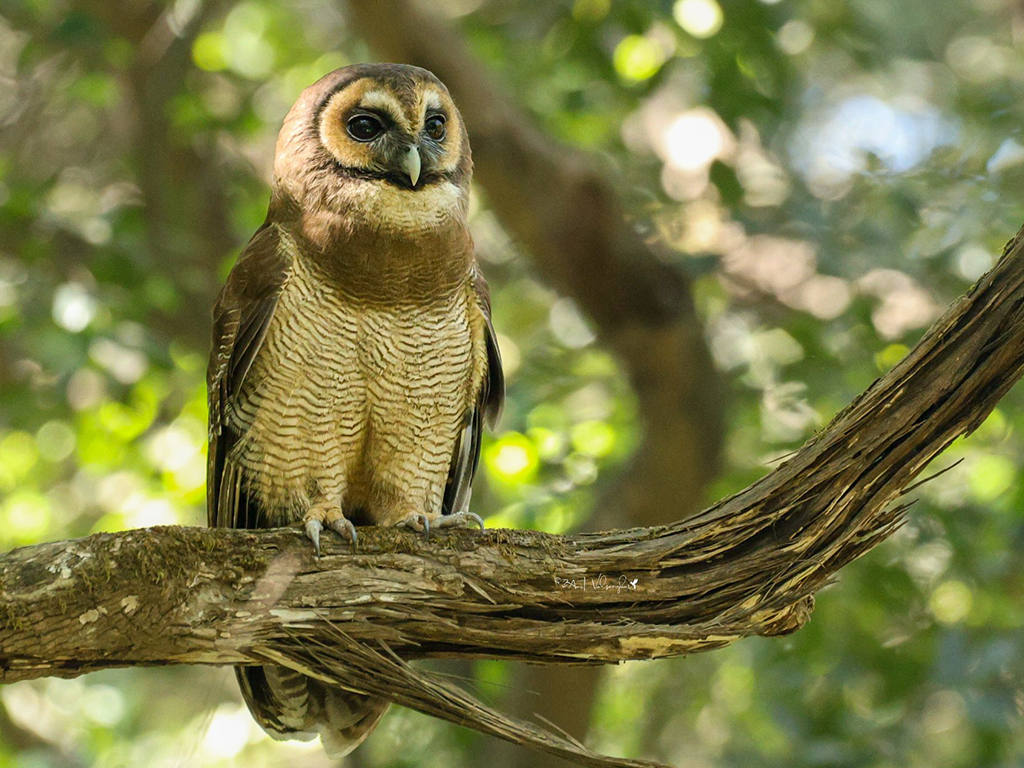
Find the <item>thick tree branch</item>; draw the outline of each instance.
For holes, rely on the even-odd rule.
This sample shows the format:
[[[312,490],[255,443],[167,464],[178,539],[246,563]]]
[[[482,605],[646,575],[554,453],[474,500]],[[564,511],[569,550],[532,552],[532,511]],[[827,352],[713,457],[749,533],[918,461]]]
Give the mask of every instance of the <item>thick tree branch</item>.
[[[1020,231],[994,269],[940,319],[903,361],[871,387],[787,462],[753,485],[696,516],[669,526],[562,537],[527,531],[450,532],[426,542],[397,529],[364,529],[357,554],[332,541],[319,561],[299,531],[279,530],[260,532],[159,527],[26,547],[0,557],[0,682],[78,674],[107,667],[148,664],[250,664],[270,661],[512,740],[522,741],[590,765],[638,765],[598,756],[529,724],[515,723],[480,705],[459,690],[412,668],[403,660],[428,657],[512,658],[538,662],[599,663],[666,657],[722,647],[746,636],[790,633],[808,620],[815,592],[846,564],[888,536],[900,524],[906,505],[892,505],[916,475],[955,438],[974,430],[1024,371],[1024,230]]]

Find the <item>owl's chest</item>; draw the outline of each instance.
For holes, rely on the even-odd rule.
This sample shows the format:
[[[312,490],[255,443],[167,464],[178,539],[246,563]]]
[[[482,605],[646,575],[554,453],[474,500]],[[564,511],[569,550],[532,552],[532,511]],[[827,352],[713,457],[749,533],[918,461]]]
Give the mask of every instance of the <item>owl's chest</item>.
[[[465,409],[473,366],[473,346],[467,296],[460,294],[443,301],[391,306],[366,306],[300,274],[286,284],[250,378],[255,384],[246,395],[252,419],[271,432],[301,432],[304,439],[313,438],[312,432],[332,427],[347,433],[358,431],[373,413],[387,412],[404,421],[436,420],[445,429],[448,421],[457,421]]]

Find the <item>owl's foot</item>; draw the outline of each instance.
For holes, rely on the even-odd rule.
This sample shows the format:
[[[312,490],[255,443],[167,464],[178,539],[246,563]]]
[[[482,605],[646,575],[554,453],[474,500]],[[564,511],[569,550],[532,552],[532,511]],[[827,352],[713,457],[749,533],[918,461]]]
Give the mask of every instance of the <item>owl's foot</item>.
[[[325,525],[351,544],[354,552],[357,546],[357,535],[356,530],[352,522],[345,518],[339,506],[335,504],[320,503],[312,506],[305,514],[303,520],[306,535],[313,543],[317,557],[321,555],[320,540],[320,534]]]
[[[430,530],[431,526],[431,519],[435,520],[439,517],[436,515],[429,516],[421,512],[411,512],[401,519],[394,525],[397,527],[405,527],[417,532],[423,533],[425,541],[429,541]]]
[[[436,529],[451,528],[461,528],[478,527],[482,531],[485,527],[482,519],[474,513],[464,512],[445,515],[430,515],[418,512],[412,512],[407,515],[396,524],[397,527],[406,527],[424,534],[424,539],[429,540],[431,527]]]
[[[467,512],[460,512],[451,514],[443,515],[434,521],[434,528],[468,528],[478,526],[482,532],[485,528],[484,522],[481,517],[473,513]]]

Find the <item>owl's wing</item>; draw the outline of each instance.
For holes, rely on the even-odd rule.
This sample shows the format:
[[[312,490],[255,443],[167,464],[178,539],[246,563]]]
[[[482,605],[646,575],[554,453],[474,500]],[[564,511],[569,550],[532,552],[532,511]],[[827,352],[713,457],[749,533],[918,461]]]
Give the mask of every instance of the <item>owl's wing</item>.
[[[500,353],[491,319],[491,306],[488,286],[480,271],[476,270],[474,274],[473,286],[477,304],[485,320],[485,339],[487,358],[487,370],[475,406],[466,414],[464,427],[453,456],[442,505],[442,514],[450,514],[468,511],[472,484],[479,462],[483,424],[492,429],[496,426],[504,404],[505,388]]]
[[[492,323],[490,294],[487,282],[478,270],[475,272],[473,286],[486,322],[487,372],[478,402],[478,409],[482,411],[487,426],[492,430],[496,427],[504,405],[505,395],[505,385],[501,359],[495,331]]]
[[[250,501],[243,486],[240,468],[228,461],[228,455],[239,436],[229,425],[228,413],[233,400],[237,395],[263,341],[289,267],[289,261],[276,226],[264,224],[254,235],[241,254],[215,304],[213,324],[213,344],[207,376],[209,411],[208,481],[207,486],[208,524],[213,527],[257,528],[257,508]]]

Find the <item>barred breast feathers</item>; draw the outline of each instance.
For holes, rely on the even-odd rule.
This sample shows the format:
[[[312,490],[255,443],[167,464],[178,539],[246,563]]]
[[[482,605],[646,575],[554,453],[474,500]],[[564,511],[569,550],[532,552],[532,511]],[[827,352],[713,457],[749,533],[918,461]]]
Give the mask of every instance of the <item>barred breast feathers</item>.
[[[232,416],[245,434],[232,458],[247,469],[247,482],[280,522],[293,522],[319,496],[334,497],[343,508],[368,510],[373,522],[380,522],[374,508],[373,487],[381,478],[422,500],[427,510],[440,511],[445,480],[466,413],[473,407],[487,363],[482,341],[482,321],[468,288],[429,302],[405,302],[390,306],[362,303],[332,286],[303,259],[295,259],[250,382],[240,394]]]

